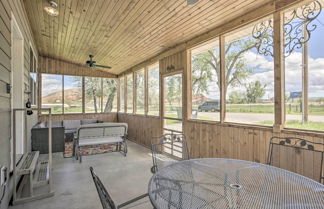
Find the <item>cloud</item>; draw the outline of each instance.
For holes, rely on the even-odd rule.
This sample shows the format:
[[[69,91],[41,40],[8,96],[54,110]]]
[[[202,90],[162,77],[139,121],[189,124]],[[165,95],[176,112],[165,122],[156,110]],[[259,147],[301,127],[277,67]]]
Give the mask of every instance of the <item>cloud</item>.
[[[294,52],[285,60],[286,88],[286,92],[299,91],[303,90],[302,89],[302,53],[298,52]],[[309,94],[310,97],[324,97],[324,58],[318,58],[314,59],[310,57],[308,59],[309,65],[308,63]]]
[[[245,84],[252,82],[259,81],[263,84],[267,84],[266,91],[266,98],[270,95],[273,96],[274,92],[274,64],[272,60],[256,53],[250,51],[250,52],[245,53],[244,58],[246,61],[247,66],[254,69],[252,74],[245,82]],[[302,52],[295,52],[285,59],[285,88],[287,95],[289,92],[302,91]],[[308,58],[309,64],[309,97],[324,97],[324,58],[318,58],[314,59],[310,57]],[[237,91],[244,92],[245,89],[241,87],[229,88],[229,92],[233,91]]]
[[[42,78],[42,96],[46,96],[50,94],[55,92],[62,91],[62,76],[58,75],[44,75],[43,73]]]

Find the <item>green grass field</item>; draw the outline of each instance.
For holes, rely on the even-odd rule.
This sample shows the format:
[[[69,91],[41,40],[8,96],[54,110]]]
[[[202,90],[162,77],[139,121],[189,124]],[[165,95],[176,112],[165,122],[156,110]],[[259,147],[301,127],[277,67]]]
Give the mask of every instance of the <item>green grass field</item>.
[[[241,113],[274,113],[274,106],[272,105],[241,105],[231,104],[227,104],[226,107],[226,111],[228,112]],[[324,105],[310,105],[309,108],[309,114],[312,115],[324,115]],[[287,114],[290,114],[297,115],[301,114],[300,107],[299,105],[286,105],[286,110]]]
[[[306,124],[302,124],[300,121],[294,120],[290,120],[286,121],[286,128],[306,129],[309,130],[317,130],[324,131],[324,122],[313,122],[311,121]],[[272,121],[262,121],[258,124],[261,125],[263,125],[272,126],[274,122]]]

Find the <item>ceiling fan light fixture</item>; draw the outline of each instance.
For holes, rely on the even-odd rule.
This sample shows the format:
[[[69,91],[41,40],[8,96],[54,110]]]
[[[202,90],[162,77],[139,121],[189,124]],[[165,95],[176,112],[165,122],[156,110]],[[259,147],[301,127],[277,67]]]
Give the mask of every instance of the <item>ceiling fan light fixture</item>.
[[[58,16],[59,14],[58,5],[57,3],[53,1],[49,1],[48,3],[49,5],[44,7],[44,9],[47,13],[48,14],[51,16]]]
[[[187,0],[187,5],[191,5],[197,3],[199,1],[197,0]]]

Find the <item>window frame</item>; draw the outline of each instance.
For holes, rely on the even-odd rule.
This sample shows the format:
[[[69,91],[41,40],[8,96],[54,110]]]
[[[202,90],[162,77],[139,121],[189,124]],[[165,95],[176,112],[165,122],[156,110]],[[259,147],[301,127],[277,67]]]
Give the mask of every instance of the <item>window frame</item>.
[[[135,109],[134,102],[136,95],[135,96],[135,91],[133,90],[135,90],[134,86],[135,88],[134,76],[134,72],[130,72],[132,73],[129,73],[124,76],[125,78],[125,113],[128,114],[133,114],[135,113]],[[129,88],[128,83],[128,78],[131,78],[132,80],[132,86],[131,84],[132,92],[132,106],[131,104],[132,108],[132,111],[130,112],[128,112],[129,101],[127,100],[129,99],[128,96],[128,86]]]
[[[161,115],[161,95],[162,97],[161,89],[162,75],[161,77],[160,63],[158,62],[156,62],[151,64],[146,67],[146,85],[147,91],[146,89],[147,98],[146,111],[146,115],[152,117],[160,117]],[[158,114],[156,115],[150,114],[150,107],[148,98],[149,96],[149,71],[154,69],[158,69],[158,76],[159,74],[158,82],[159,90],[158,109],[159,107]]]
[[[136,79],[132,82],[134,82],[134,87],[135,87],[133,91],[134,99],[134,114],[139,115],[146,115],[146,101],[147,97],[146,92],[146,82],[147,84],[146,75],[146,68],[142,68],[138,70],[137,69],[134,73],[134,78]],[[138,87],[137,76],[139,73],[143,73],[143,88],[144,86],[143,92],[144,108],[143,113],[139,113],[138,110],[138,104],[137,106],[138,100]]]
[[[188,62],[188,85],[191,87],[186,89],[188,89],[188,100],[187,104],[189,104],[187,108],[187,116],[188,120],[195,121],[199,121],[211,123],[219,123],[222,121],[221,118],[222,113],[221,108],[221,102],[222,98],[221,91],[221,87],[219,90],[219,94],[218,101],[220,109],[219,112],[219,120],[209,120],[194,118],[192,117],[193,111],[193,95],[192,70],[192,56],[193,58],[192,51],[194,50],[202,47],[208,44],[210,44],[214,42],[218,42],[220,64],[220,67],[219,65],[221,72],[221,61],[222,63],[221,54],[221,36],[216,36],[218,37],[213,37],[213,38],[202,43],[200,43],[192,47],[187,51],[189,59]],[[220,85],[222,85],[221,78],[216,78],[220,81]]]
[[[42,108],[43,106],[42,98],[43,94],[43,76],[46,75],[56,76],[60,76],[62,77],[61,81],[62,83],[61,87],[62,87],[61,93],[62,91],[62,111],[59,113],[53,113],[52,111],[52,114],[59,115],[71,115],[86,114],[90,114],[117,113],[118,111],[119,105],[117,107],[117,111],[105,112],[104,113],[103,104],[103,80],[106,79],[112,79],[116,81],[117,93],[115,96],[117,100],[117,106],[118,104],[119,100],[118,97],[119,95],[118,90],[119,86],[118,84],[119,80],[118,78],[108,77],[100,77],[88,76],[72,75],[64,74],[44,73],[38,73],[37,80],[39,77],[40,81],[38,82],[41,87],[42,88],[38,88],[38,92],[39,96],[38,100],[40,105],[39,104],[39,108]],[[81,112],[72,112],[67,113],[64,111],[65,97],[64,93],[65,85],[64,86],[65,81],[64,76],[78,77],[82,78],[81,79],[81,86],[82,102]],[[101,100],[99,101],[101,106],[100,107],[99,111],[97,113],[93,112],[86,112],[85,109],[85,88],[86,90],[85,82],[85,77],[96,78],[100,79],[100,83],[102,96],[98,98]],[[42,113],[40,110],[40,115],[49,115],[46,113]]]

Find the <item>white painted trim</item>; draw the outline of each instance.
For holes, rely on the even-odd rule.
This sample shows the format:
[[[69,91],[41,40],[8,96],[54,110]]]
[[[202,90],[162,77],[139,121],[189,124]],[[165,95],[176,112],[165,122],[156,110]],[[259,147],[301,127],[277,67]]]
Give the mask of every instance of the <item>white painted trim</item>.
[[[33,52],[34,58],[35,56],[36,64],[35,62],[36,66],[36,73],[38,73],[38,57],[36,52],[37,52],[34,48],[32,43],[29,41],[29,44],[30,48]]]
[[[10,141],[11,139],[10,146],[11,146],[10,153],[11,161],[10,166],[10,170],[12,170],[14,165],[14,161],[15,157],[13,155],[13,149],[17,149],[13,147],[13,140],[12,135],[13,137],[13,109],[16,104],[14,106],[14,82],[15,82],[19,81],[17,86],[21,86],[21,89],[19,90],[18,91],[21,96],[21,98],[17,98],[20,104],[19,105],[20,107],[24,107],[24,98],[25,84],[24,79],[25,81],[24,68],[24,38],[19,26],[13,13],[12,11],[11,14],[11,67],[11,99],[10,103],[11,115],[11,132]],[[19,47],[19,51],[21,51],[21,54],[15,54],[14,56],[15,50],[14,51],[15,44],[13,43],[17,42],[17,40],[21,41]],[[22,71],[20,72],[21,75],[19,79],[14,80],[14,75],[17,69]],[[23,114],[19,117],[21,118],[21,122],[20,127],[22,132],[25,132],[23,131],[25,127],[24,125]],[[20,57],[19,64],[21,64],[16,70],[15,68],[17,60],[13,59],[16,57]],[[23,140],[23,144],[21,146],[23,153],[25,150],[26,146],[25,141],[27,140]],[[24,134],[22,133],[21,137],[25,138]]]

